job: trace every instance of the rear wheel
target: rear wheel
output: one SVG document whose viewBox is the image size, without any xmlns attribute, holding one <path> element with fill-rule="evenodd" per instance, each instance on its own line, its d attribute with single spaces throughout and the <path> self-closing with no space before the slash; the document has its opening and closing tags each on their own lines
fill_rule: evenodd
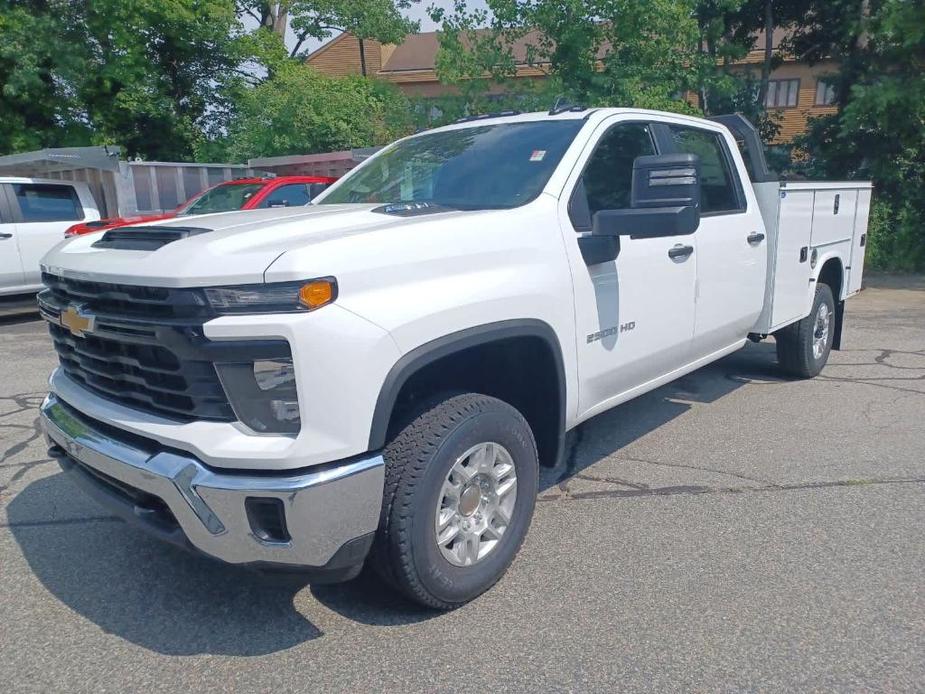
<svg viewBox="0 0 925 694">
<path fill-rule="evenodd" d="M 492 586 L 506 571 L 520 547 L 532 520 L 538 481 L 538 461 L 533 435 L 521 413 L 506 403 L 482 394 L 455 395 L 425 410 L 393 438 L 385 449 L 386 471 L 385 494 L 377 538 L 371 557 L 373 566 L 388 582 L 416 602 L 438 609 L 451 609 L 471 600 Z"/>
<path fill-rule="evenodd" d="M 778 360 L 782 369 L 791 375 L 801 378 L 812 378 L 819 374 L 827 362 L 832 348 L 835 329 L 835 313 L 834 300 L 831 288 L 825 284 L 818 284 L 813 305 L 809 315 L 800 321 L 787 327 L 775 334 Z"/>
</svg>

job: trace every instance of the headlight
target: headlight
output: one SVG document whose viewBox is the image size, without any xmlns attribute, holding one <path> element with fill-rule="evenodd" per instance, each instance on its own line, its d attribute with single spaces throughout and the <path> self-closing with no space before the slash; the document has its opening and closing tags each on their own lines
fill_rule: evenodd
<svg viewBox="0 0 925 694">
<path fill-rule="evenodd" d="M 204 292 L 209 303 L 218 313 L 277 313 L 311 311 L 333 302 L 337 296 L 337 282 L 332 276 L 313 280 L 281 283 L 244 285 L 206 288 Z"/>
<path fill-rule="evenodd" d="M 300 429 L 300 417 L 294 368 L 292 358 L 278 358 L 239 363 L 218 363 L 216 367 L 224 389 L 239 420 L 254 431 L 261 433 L 297 433 Z"/>
</svg>

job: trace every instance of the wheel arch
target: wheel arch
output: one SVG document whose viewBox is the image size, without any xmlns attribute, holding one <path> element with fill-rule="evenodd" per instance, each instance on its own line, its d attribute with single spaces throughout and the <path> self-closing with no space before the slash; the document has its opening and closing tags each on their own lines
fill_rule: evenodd
<svg viewBox="0 0 925 694">
<path fill-rule="evenodd" d="M 835 306 L 833 349 L 841 350 L 843 331 L 845 302 L 842 296 L 846 288 L 845 263 L 841 256 L 836 253 L 832 253 L 822 258 L 816 278 L 816 285 L 825 284 L 831 288 Z"/>
<path fill-rule="evenodd" d="M 831 254 L 822 258 L 816 278 L 817 282 L 829 285 L 832 290 L 834 301 L 840 302 L 845 285 L 845 263 L 839 254 Z"/>
<path fill-rule="evenodd" d="M 555 413 L 548 418 L 555 420 L 554 431 L 547 431 L 548 426 L 536 427 L 537 417 L 521 411 L 531 425 L 543 465 L 552 465 L 560 459 L 564 448 L 566 413 L 566 379 L 562 350 L 556 333 L 549 324 L 537 319 L 514 319 L 476 326 L 441 337 L 421 345 L 403 355 L 390 370 L 384 381 L 376 402 L 370 430 L 369 450 L 378 450 L 385 446 L 403 393 L 414 377 L 423 373 L 429 368 L 433 369 L 450 358 L 467 354 L 471 356 L 485 354 L 487 349 L 505 344 L 524 345 L 526 340 L 536 347 L 541 345 L 555 374 L 545 374 L 548 387 L 555 391 L 551 404 L 555 405 Z M 502 397 L 512 405 L 518 408 L 518 404 Z M 487 391 L 488 395 L 498 395 Z"/>
</svg>

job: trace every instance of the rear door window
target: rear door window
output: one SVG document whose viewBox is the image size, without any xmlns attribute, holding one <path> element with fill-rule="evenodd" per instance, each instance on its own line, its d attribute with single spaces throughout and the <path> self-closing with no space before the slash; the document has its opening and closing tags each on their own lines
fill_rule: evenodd
<svg viewBox="0 0 925 694">
<path fill-rule="evenodd" d="M 79 221 L 83 219 L 83 211 L 76 191 L 73 187 L 65 185 L 43 184 L 13 184 L 14 195 L 18 203 L 24 222 Z"/>
<path fill-rule="evenodd" d="M 307 184 L 301 183 L 289 184 L 281 186 L 272 191 L 259 205 L 260 208 L 305 206 L 310 202 L 311 196 Z"/>
<path fill-rule="evenodd" d="M 311 199 L 313 200 L 331 185 L 330 183 L 314 183 L 308 184 L 309 194 Z"/>
<path fill-rule="evenodd" d="M 702 192 L 701 210 L 703 214 L 726 214 L 745 211 L 744 197 L 737 177 L 733 172 L 730 155 L 724 139 L 719 133 L 700 129 L 673 125 L 669 128 L 672 135 L 673 144 L 679 152 L 698 155 L 700 159 Z"/>
</svg>

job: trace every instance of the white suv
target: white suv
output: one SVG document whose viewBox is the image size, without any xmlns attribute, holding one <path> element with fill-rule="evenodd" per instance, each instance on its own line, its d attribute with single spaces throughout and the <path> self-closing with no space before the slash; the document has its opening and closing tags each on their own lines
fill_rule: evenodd
<svg viewBox="0 0 925 694">
<path fill-rule="evenodd" d="M 87 184 L 81 182 L 28 178 L 0 177 L 0 298 L 34 293 L 41 289 L 40 259 L 63 239 L 64 230 L 76 222 L 99 220 L 100 214 Z"/>
</svg>

